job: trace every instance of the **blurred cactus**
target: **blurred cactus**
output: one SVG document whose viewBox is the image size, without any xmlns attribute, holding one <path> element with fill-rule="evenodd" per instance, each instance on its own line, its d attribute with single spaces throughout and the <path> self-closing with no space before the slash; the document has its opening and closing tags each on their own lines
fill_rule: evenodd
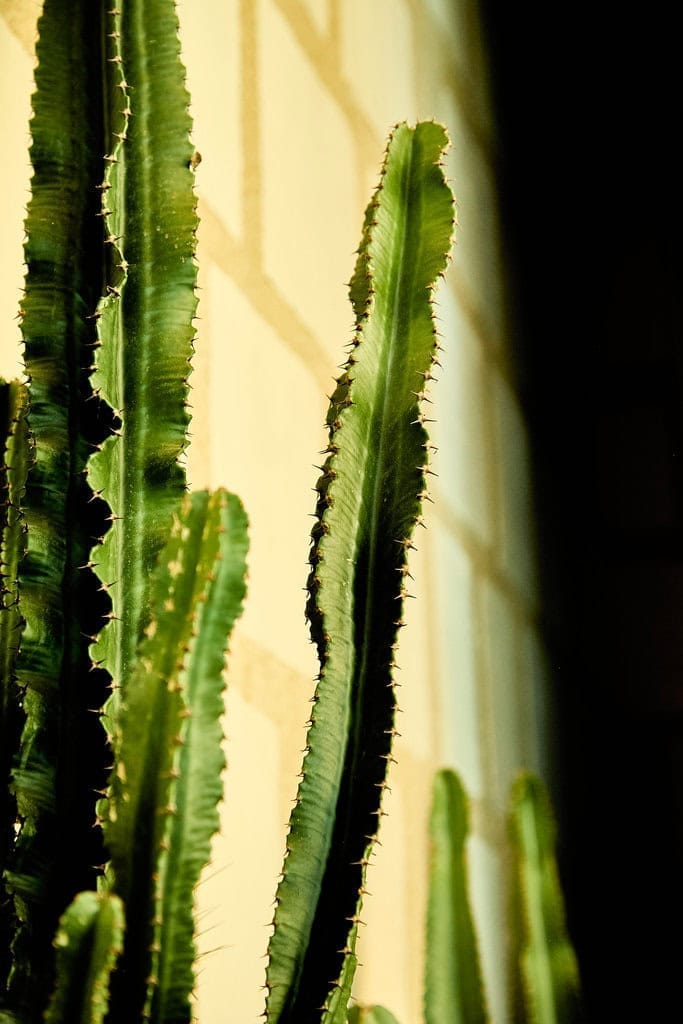
<svg viewBox="0 0 683 1024">
<path fill-rule="evenodd" d="M 443 769 L 434 777 L 430 823 L 431 855 L 427 926 L 424 1000 L 425 1024 L 484 1024 L 488 1020 L 475 931 L 469 903 L 469 889 L 465 846 L 469 828 L 468 801 L 460 779 L 451 769 Z"/>
<path fill-rule="evenodd" d="M 548 796 L 541 780 L 525 771 L 513 783 L 510 794 L 510 818 L 513 871 L 511 886 L 513 909 L 508 933 L 513 984 L 513 1013 L 516 1024 L 578 1024 L 581 1020 L 578 966 L 564 923 L 564 908 L 555 859 L 555 828 Z M 469 827 L 468 800 L 458 775 L 449 768 L 435 773 L 430 820 L 431 855 L 426 938 L 424 998 L 424 1024 L 486 1024 L 488 1017 L 475 930 L 469 903 L 469 891 L 465 848 Z M 349 1024 L 396 1024 L 392 1015 L 381 1006 L 355 1006 L 349 1012 Z"/>
<path fill-rule="evenodd" d="M 521 1024 L 577 1024 L 581 1019 L 579 972 L 575 954 L 566 930 L 563 898 L 555 859 L 556 829 L 548 795 L 541 781 L 528 773 L 523 773 L 512 785 L 510 823 L 513 857 L 512 900 L 515 1018 Z"/>
<path fill-rule="evenodd" d="M 124 923 L 123 906 L 117 896 L 85 891 L 79 894 L 61 917 L 54 942 L 57 953 L 56 987 L 45 1015 L 45 1024 L 101 1024 L 108 1009 L 109 982 L 112 970 L 121 951 Z"/>
</svg>

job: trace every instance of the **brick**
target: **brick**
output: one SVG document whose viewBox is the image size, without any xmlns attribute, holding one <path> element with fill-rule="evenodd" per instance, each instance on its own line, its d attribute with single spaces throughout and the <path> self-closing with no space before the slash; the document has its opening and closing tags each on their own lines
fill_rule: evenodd
<svg viewBox="0 0 683 1024">
<path fill-rule="evenodd" d="M 330 0 L 301 0 L 302 7 L 306 10 L 316 29 L 322 35 L 326 35 L 330 32 L 331 23 Z"/>
<path fill-rule="evenodd" d="M 518 653 L 520 641 L 518 624 L 508 597 L 492 584 L 486 581 L 483 586 L 483 638 L 491 720 L 488 727 L 492 730 L 493 748 L 487 752 L 493 760 L 490 770 L 493 782 L 493 792 L 487 794 L 500 811 L 504 811 L 507 805 L 509 787 L 518 769 L 524 762 L 522 719 L 529 711 L 521 705 L 522 694 L 519 686 Z"/>
<path fill-rule="evenodd" d="M 414 91 L 415 86 L 414 53 L 410 12 L 404 0 L 346 0 L 341 6 L 342 72 L 355 101 L 361 106 L 375 126 L 380 139 L 385 138 L 390 128 L 398 121 L 416 121 L 417 107 Z"/>
<path fill-rule="evenodd" d="M 261 169 L 263 180 L 263 234 L 265 271 L 330 351 L 331 369 L 342 360 L 342 347 L 351 337 L 353 318 L 346 286 L 352 272 L 362 224 L 362 210 L 355 200 L 355 151 L 350 129 L 276 6 L 264 0 L 259 4 L 259 59 L 261 70 L 262 133 L 261 138 Z"/>
<path fill-rule="evenodd" d="M 432 530 L 430 526 L 429 535 L 417 527 L 413 540 L 419 550 L 410 552 L 410 570 L 415 580 L 407 580 L 409 592 L 416 598 L 404 600 L 403 617 L 407 627 L 399 632 L 399 647 L 395 657 L 400 668 L 396 673 L 396 680 L 400 685 L 397 691 L 397 699 L 401 712 L 398 716 L 397 727 L 401 734 L 401 747 L 409 750 L 412 756 L 428 760 L 434 756 L 435 726 L 439 719 L 439 695 L 433 655 L 436 630 L 434 616 L 434 596 L 432 584 L 433 559 Z"/>
<path fill-rule="evenodd" d="M 193 140 L 202 157 L 196 173 L 197 187 L 236 236 L 242 233 L 242 179 L 249 174 L 249 168 L 243 165 L 242 129 L 240 91 L 242 87 L 240 76 L 241 71 L 239 6 L 236 1 L 215 5 L 190 3 L 186 0 L 178 6 L 183 57 L 187 70 L 187 80 L 191 98 L 191 111 L 194 123 Z"/>
<path fill-rule="evenodd" d="M 496 453 L 497 457 L 500 528 L 502 541 L 501 566 L 530 605 L 537 601 L 538 575 L 536 541 L 534 527 L 533 483 L 527 430 L 518 400 L 508 383 L 494 371 L 492 382 L 496 429 Z"/>
<path fill-rule="evenodd" d="M 394 786 L 391 793 L 386 795 L 383 806 L 388 812 L 381 825 L 381 847 L 377 847 L 368 871 L 367 886 L 372 894 L 365 900 L 361 916 L 366 925 L 359 930 L 357 953 L 363 968 L 358 974 L 358 982 L 354 989 L 357 1000 L 367 1005 L 379 1004 L 390 1010 L 400 1021 L 411 1020 L 409 981 L 414 972 L 412 963 L 414 952 L 413 943 L 406 944 L 404 937 L 411 929 L 410 900 L 411 878 L 407 861 L 408 847 L 412 840 L 412 826 L 407 819 L 401 792 Z M 391 928 L 385 927 L 391 920 Z"/>
<path fill-rule="evenodd" d="M 422 0 L 424 6 L 429 14 L 440 42 L 447 47 L 447 59 L 454 64 L 457 83 L 460 89 L 460 99 L 467 103 L 480 131 L 484 130 L 488 136 L 494 135 L 491 111 L 490 82 L 482 32 L 479 22 L 477 0 L 459 0 L 458 4 L 449 0 Z M 447 65 L 447 72 L 452 71 Z"/>
<path fill-rule="evenodd" d="M 477 836 L 470 836 L 467 849 L 469 872 L 471 906 L 477 932 L 490 1020 L 502 1024 L 509 1022 L 507 988 L 503 966 L 507 961 L 506 923 L 508 914 L 501 852 L 497 850 L 486 841 Z"/>
<path fill-rule="evenodd" d="M 487 432 L 485 409 L 487 398 L 484 388 L 484 376 L 480 343 L 449 287 L 442 287 L 439 291 L 436 306 L 444 351 L 438 356 L 443 368 L 436 371 L 439 378 L 431 393 L 436 421 L 429 430 L 440 451 L 436 457 L 439 497 L 447 500 L 457 515 L 485 545 L 492 541 L 493 521 L 490 483 L 495 470 L 492 464 L 493 452 Z"/>
<path fill-rule="evenodd" d="M 278 734 L 274 724 L 244 701 L 233 688 L 227 697 L 227 740 L 225 748 L 229 766 L 226 778 L 226 800 L 220 807 L 220 832 L 213 841 L 212 860 L 197 888 L 198 910 L 198 949 L 201 967 L 198 985 L 198 1018 L 205 1024 L 224 1024 L 227 995 L 231 1019 L 256 1022 L 264 1006 L 265 954 L 269 937 L 276 878 L 281 870 L 286 830 L 277 809 Z"/>
<path fill-rule="evenodd" d="M 472 605 L 472 568 L 467 555 L 439 523 L 434 528 L 433 565 L 438 677 L 440 704 L 438 711 L 441 759 L 455 767 L 461 776 L 468 794 L 475 799 L 483 796 L 484 788 L 480 744 L 480 724 L 482 715 L 476 670 Z"/>
<path fill-rule="evenodd" d="M 464 117 L 461 104 L 452 91 L 442 88 L 435 97 L 435 117 L 447 127 L 452 145 L 446 157 L 446 172 L 456 195 L 458 216 L 457 245 L 454 254 L 454 263 L 449 273 L 450 283 L 458 289 L 464 289 L 486 329 L 487 337 L 496 344 L 505 336 L 504 272 L 498 215 L 498 196 L 489 157 L 473 134 L 471 123 Z"/>
<path fill-rule="evenodd" d="M 37 35 L 37 22 L 42 12 L 43 0 L 3 0 L 1 5 L 2 10 L 0 17 L 9 31 L 15 36 L 32 61 L 34 54 Z M 11 97 L 16 95 L 16 82 Z"/>
<path fill-rule="evenodd" d="M 208 425 L 210 432 L 210 485 L 224 485 L 240 494 L 250 520 L 249 588 L 242 628 L 293 667 L 312 677 L 317 670 L 304 619 L 304 587 L 308 573 L 309 530 L 316 497 L 311 490 L 319 474 L 312 466 L 324 444 L 324 403 L 304 367 L 280 342 L 276 334 L 227 277 L 214 267 L 208 271 L 203 299 L 209 336 L 206 356 L 210 370 L 208 390 Z M 207 346 L 206 336 L 199 341 Z"/>
</svg>

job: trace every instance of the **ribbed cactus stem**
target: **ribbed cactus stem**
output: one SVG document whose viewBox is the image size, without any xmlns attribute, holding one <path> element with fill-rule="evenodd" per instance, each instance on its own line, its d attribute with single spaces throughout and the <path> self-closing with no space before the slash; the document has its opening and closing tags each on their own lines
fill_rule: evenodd
<svg viewBox="0 0 683 1024">
<path fill-rule="evenodd" d="M 329 452 L 318 486 L 317 520 L 313 528 L 308 613 L 321 664 L 298 798 L 292 814 L 283 878 L 279 887 L 267 979 L 268 1024 L 344 1021 L 355 967 L 355 945 L 366 869 L 379 821 L 394 728 L 395 699 L 392 681 L 397 634 L 403 624 L 402 605 L 406 592 L 407 556 L 425 488 L 428 444 L 421 404 L 438 349 L 431 304 L 433 286 L 446 267 L 454 226 L 453 199 L 439 163 L 447 140 L 443 127 L 430 122 L 411 128 L 400 124 L 392 133 L 379 186 L 367 210 L 351 294 L 357 324 L 348 361 L 332 397 L 328 416 Z"/>
<path fill-rule="evenodd" d="M 11 899 L 6 890 L 4 873 L 10 863 L 17 817 L 16 804 L 11 785 L 12 760 L 17 748 L 21 724 L 19 710 L 15 668 L 23 622 L 19 605 L 19 566 L 26 549 L 26 528 L 21 506 L 23 499 L 30 455 L 26 416 L 27 395 L 25 386 L 16 380 L 9 383 L 0 382 L 0 906 L 0 986 L 6 985 L 10 966 L 10 945 L 15 925 Z"/>
<path fill-rule="evenodd" d="M 20 568 L 21 607 L 25 625 L 16 669 L 25 719 L 20 749 L 13 775 L 21 827 L 7 877 L 22 925 L 14 944 L 13 999 L 36 1009 L 47 998 L 52 970 L 50 945 L 58 917 L 78 890 L 94 885 L 102 856 L 100 837 L 94 828 L 94 789 L 102 784 L 105 759 L 103 732 L 95 714 L 104 697 L 99 677 L 90 671 L 87 635 L 98 629 L 102 608 L 94 576 L 87 569 L 93 536 L 105 529 L 99 505 L 92 503 L 84 472 L 92 446 L 101 437 L 88 377 L 95 334 L 92 316 L 102 291 L 102 229 L 95 186 L 102 177 L 101 65 L 98 41 L 101 34 L 100 5 L 84 0 L 46 0 L 39 24 L 38 61 L 31 127 L 32 192 L 26 223 L 26 290 L 21 321 L 30 394 L 28 421 L 35 449 L 25 488 L 24 511 L 27 528 L 27 551 Z"/>
<path fill-rule="evenodd" d="M 190 1020 L 189 995 L 193 987 L 194 932 L 193 889 L 208 858 L 211 837 L 218 827 L 217 804 L 222 793 L 221 772 L 224 766 L 219 719 L 223 709 L 223 667 L 229 633 L 241 607 L 245 588 L 246 518 L 238 499 L 221 491 L 211 496 L 205 492 L 188 495 L 174 521 L 171 535 L 161 555 L 151 586 L 151 619 L 147 626 L 128 692 L 122 704 L 110 795 L 99 806 L 112 859 L 106 883 L 133 911 L 129 916 L 121 976 L 114 979 L 113 1016 L 131 1024 L 144 1018 L 158 1024 Z"/>
<path fill-rule="evenodd" d="M 582 1019 L 578 963 L 566 929 L 564 905 L 555 856 L 556 827 L 547 792 L 541 780 L 526 771 L 516 779 L 511 790 L 510 824 L 513 855 L 513 943 L 514 965 L 519 1001 L 515 1018 L 524 1024 L 578 1024 Z"/>
<path fill-rule="evenodd" d="M 466 846 L 469 829 L 469 814 L 466 794 L 458 776 L 449 768 L 436 773 L 433 784 L 430 818 L 430 866 L 425 965 L 424 1006 L 426 1024 L 485 1024 L 488 1018 L 475 929 L 470 908 Z"/>
<path fill-rule="evenodd" d="M 45 1024 L 102 1024 L 108 1009 L 108 999 L 111 974 L 122 948 L 124 927 L 124 914 L 122 902 L 116 896 L 88 891 L 78 894 L 61 917 L 54 942 L 57 953 L 56 986 L 44 1018 Z"/>
<path fill-rule="evenodd" d="M 111 526 L 94 556 L 96 571 L 111 600 L 111 619 L 90 648 L 93 661 L 107 670 L 114 682 L 105 723 L 115 730 L 118 708 L 135 660 L 138 642 L 149 619 L 149 581 L 157 556 L 164 543 L 173 512 L 185 492 L 185 474 L 179 460 L 187 444 L 188 411 L 187 398 L 196 305 L 196 218 L 191 159 L 189 100 L 179 51 L 177 15 L 172 0 L 127 0 L 109 12 L 106 90 L 109 129 L 101 194 L 110 280 L 98 312 L 99 346 L 96 351 L 93 387 L 114 411 L 119 423 L 89 463 L 90 485 L 109 505 Z"/>
</svg>

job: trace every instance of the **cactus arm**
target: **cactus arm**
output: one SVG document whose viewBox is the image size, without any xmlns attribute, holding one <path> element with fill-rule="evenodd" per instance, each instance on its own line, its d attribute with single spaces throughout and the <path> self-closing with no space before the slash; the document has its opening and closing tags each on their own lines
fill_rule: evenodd
<svg viewBox="0 0 683 1024">
<path fill-rule="evenodd" d="M 15 926 L 5 886 L 4 872 L 8 865 L 15 835 L 16 805 L 10 786 L 12 758 L 17 748 L 20 726 L 15 674 L 15 662 L 18 651 L 22 622 L 19 605 L 18 567 L 26 545 L 25 526 L 21 510 L 29 459 L 29 443 L 26 422 L 27 395 L 25 386 L 14 380 L 9 383 L 0 382 L 0 407 L 2 414 L 0 449 L 0 513 L 2 518 L 0 544 L 0 904 L 3 910 L 0 920 L 0 985 L 5 986 L 8 977 L 10 937 Z"/>
<path fill-rule="evenodd" d="M 228 631 L 241 602 L 247 524 L 237 500 L 221 491 L 214 495 L 201 492 L 189 495 L 175 521 L 152 582 L 152 617 L 147 627 L 115 737 L 115 763 L 110 798 L 101 804 L 105 833 L 112 860 L 110 885 L 136 913 L 130 915 L 119 980 L 114 979 L 113 1016 L 132 1022 L 140 1020 L 154 998 L 153 1021 L 185 1019 L 166 1015 L 187 999 L 192 983 L 191 961 L 193 952 L 192 889 L 216 824 L 214 805 L 219 799 L 222 758 L 217 721 L 223 709 L 221 673 Z"/>
<path fill-rule="evenodd" d="M 112 618 L 91 649 L 93 660 L 107 669 L 116 684 L 108 710 L 110 718 L 125 692 L 140 635 L 149 617 L 149 580 L 157 556 L 165 540 L 172 512 L 185 491 L 185 474 L 178 460 L 187 445 L 187 382 L 194 330 L 196 268 L 194 262 L 196 218 L 191 169 L 190 117 L 179 48 L 175 7 L 173 0 L 128 0 L 113 15 L 116 51 L 110 59 L 119 74 L 109 106 L 113 132 L 103 194 L 116 279 L 103 303 L 99 325 L 101 345 L 96 354 L 93 386 L 120 417 L 120 426 L 90 461 L 90 481 L 111 508 L 112 525 L 95 557 L 98 574 L 112 599 Z"/>
<path fill-rule="evenodd" d="M 18 1002 L 36 1003 L 49 991 L 51 943 L 59 915 L 78 890 L 94 885 L 101 852 L 98 835 L 91 827 L 94 816 L 93 787 L 102 783 L 97 771 L 84 771 L 84 751 L 104 757 L 101 726 L 88 709 L 98 706 L 97 680 L 91 673 L 84 633 L 92 632 L 97 602 L 95 577 L 79 568 L 88 561 L 92 534 L 103 526 L 82 473 L 97 426 L 92 422 L 88 370 L 94 339 L 92 315 L 102 289 L 101 224 L 97 216 L 95 184 L 101 177 L 101 82 L 100 48 L 100 5 L 83 0 L 46 0 L 40 22 L 31 132 L 32 192 L 26 223 L 26 284 L 22 322 L 26 370 L 31 385 L 28 423 L 35 449 L 25 489 L 27 552 L 21 567 L 21 600 L 25 627 L 16 666 L 25 720 L 13 779 L 21 825 L 8 878 L 22 926 L 14 945 L 16 956 L 12 987 Z"/>
<path fill-rule="evenodd" d="M 61 917 L 54 942 L 57 953 L 57 980 L 56 987 L 45 1015 L 45 1024 L 101 1024 L 107 1011 L 110 976 L 122 947 L 124 920 L 123 904 L 115 895 L 86 891 L 78 894 Z"/>
<path fill-rule="evenodd" d="M 269 947 L 267 1013 L 269 1024 L 317 1021 L 340 985 L 348 996 L 354 948 L 358 906 L 369 849 L 376 830 L 393 732 L 394 700 L 392 673 L 396 637 L 401 618 L 407 552 L 425 488 L 427 441 L 420 404 L 437 350 L 430 299 L 435 280 L 445 269 L 453 231 L 453 199 L 442 174 L 440 159 L 447 140 L 443 127 L 425 122 L 414 129 L 398 125 L 390 141 L 380 185 L 368 211 L 351 294 L 358 324 L 349 360 L 331 401 L 329 455 L 319 482 L 318 519 L 314 526 L 307 610 L 321 663 L 301 783 L 292 816 L 283 876 L 278 889 L 275 928 Z"/>
<path fill-rule="evenodd" d="M 475 931 L 469 904 L 465 843 L 469 828 L 467 798 L 458 776 L 452 770 L 441 770 L 434 777 L 430 825 L 431 853 L 427 925 L 424 1006 L 426 1024 L 484 1024 L 488 1020 Z"/>
<path fill-rule="evenodd" d="M 514 860 L 515 887 L 518 903 L 516 919 L 521 929 L 516 941 L 525 1021 L 529 1024 L 573 1024 L 580 1019 L 580 985 L 576 958 L 566 931 L 563 900 L 555 860 L 556 830 L 547 794 L 540 780 L 526 772 L 516 780 L 511 791 L 511 830 Z"/>
<path fill-rule="evenodd" d="M 159 870 L 156 919 L 162 921 L 156 930 L 155 946 L 160 950 L 153 972 L 157 977 L 151 1019 L 157 1024 L 169 1024 L 190 1018 L 189 994 L 194 986 L 194 889 L 209 858 L 211 837 L 219 830 L 218 804 L 222 796 L 222 772 L 225 767 L 220 719 L 224 709 L 222 677 L 227 643 L 244 598 L 247 542 L 247 520 L 240 501 L 233 495 L 220 492 L 210 499 L 210 517 L 205 528 L 205 544 L 219 542 L 214 555 L 215 567 L 205 601 L 198 606 L 195 631 L 184 674 L 184 698 L 191 713 L 185 722 L 184 742 L 177 750 L 177 777 L 173 786 L 173 802 L 178 812 L 167 820 L 167 830 Z"/>
</svg>

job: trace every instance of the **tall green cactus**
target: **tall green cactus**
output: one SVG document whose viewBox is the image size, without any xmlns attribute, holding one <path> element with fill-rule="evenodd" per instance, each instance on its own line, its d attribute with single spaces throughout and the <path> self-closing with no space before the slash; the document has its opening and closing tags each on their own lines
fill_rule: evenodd
<svg viewBox="0 0 683 1024">
<path fill-rule="evenodd" d="M 23 330 L 28 387 L 4 386 L 0 395 L 7 438 L 1 515 L 3 588 L 0 622 L 2 781 L 10 796 L 2 806 L 0 865 L 14 911 L 3 910 L 0 958 L 10 989 L 0 1000 L 0 1019 L 25 1024 L 104 1020 L 111 1024 L 189 1024 L 194 955 L 193 892 L 216 826 L 222 764 L 220 727 L 225 647 L 244 595 L 246 519 L 238 500 L 224 492 L 187 495 L 179 458 L 187 443 L 187 393 L 195 308 L 195 216 L 187 103 L 173 0 L 44 0 L 32 124 L 33 191 L 28 213 Z M 322 663 L 299 798 L 294 810 L 268 965 L 268 1019 L 345 1024 L 355 965 L 355 943 L 366 868 L 376 833 L 394 729 L 393 667 L 412 534 L 426 490 L 429 446 L 421 406 L 438 349 L 430 295 L 446 264 L 453 231 L 453 200 L 440 167 L 446 132 L 432 122 L 393 130 L 379 186 L 367 212 L 350 294 L 357 322 L 348 362 L 331 401 L 328 456 L 319 482 L 307 610 Z"/>
<path fill-rule="evenodd" d="M 308 614 L 321 665 L 298 798 L 292 814 L 283 877 L 279 887 L 267 978 L 267 1018 L 270 1024 L 344 1022 L 356 962 L 355 945 L 366 870 L 376 834 L 394 730 L 395 697 L 391 678 L 407 573 L 407 554 L 425 490 L 429 447 L 421 404 L 438 351 L 430 297 L 438 276 L 445 270 L 454 226 L 454 205 L 439 162 L 447 141 L 443 127 L 430 122 L 416 126 L 397 125 L 389 144 L 380 183 L 367 211 L 356 268 L 349 288 L 357 324 L 347 364 L 337 383 L 328 414 L 329 451 L 318 486 L 317 520 L 313 529 Z"/>
<path fill-rule="evenodd" d="M 107 46 L 101 59 L 106 72 L 106 109 L 108 130 L 103 174 L 97 184 L 101 189 L 109 270 L 105 296 L 98 311 L 99 344 L 94 357 L 93 389 L 120 417 L 120 425 L 90 460 L 87 474 L 94 491 L 108 503 L 112 524 L 94 558 L 98 577 L 113 601 L 110 622 L 93 641 L 92 658 L 108 670 L 115 687 L 107 714 L 114 716 L 133 666 L 138 638 L 149 617 L 149 577 L 168 530 L 170 517 L 185 488 L 185 476 L 178 459 L 187 444 L 187 396 L 196 303 L 195 234 L 197 223 L 192 185 L 189 100 L 180 63 L 175 6 L 167 0 L 128 0 L 106 14 Z"/>
<path fill-rule="evenodd" d="M 96 51 L 88 42 L 99 29 L 98 5 L 79 0 L 75 3 L 46 4 L 38 51 L 32 126 L 32 193 L 26 225 L 26 292 L 22 304 L 26 370 L 30 380 L 29 424 L 34 448 L 23 506 L 27 532 L 27 551 L 21 566 L 21 611 L 25 624 L 15 671 L 23 696 L 23 740 L 13 776 L 21 827 L 7 876 L 22 927 L 15 941 L 14 985 L 30 1003 L 36 999 L 36 988 L 49 986 L 49 973 L 42 974 L 39 949 L 49 947 L 59 914 L 77 891 L 95 884 L 93 865 L 102 861 L 101 846 L 92 824 L 95 788 L 104 782 L 104 745 L 101 726 L 88 710 L 102 702 L 102 679 L 91 673 L 85 635 L 95 628 L 99 603 L 95 578 L 80 567 L 89 561 L 92 534 L 105 530 L 97 503 L 90 504 L 84 472 L 91 446 L 101 438 L 94 404 L 90 404 L 87 371 L 95 338 L 93 322 L 88 320 L 102 292 L 101 221 L 97 216 L 99 196 L 92 187 L 102 168 L 101 76 Z"/>
<path fill-rule="evenodd" d="M 121 734 L 109 798 L 102 802 L 106 839 L 112 858 L 110 886 L 135 913 L 128 920 L 120 977 L 114 979 L 115 1009 L 121 1020 L 133 1022 L 144 1017 L 159 1023 L 189 1020 L 189 996 L 194 984 L 192 965 L 194 957 L 193 889 L 209 856 L 209 840 L 218 827 L 217 804 L 221 796 L 221 771 L 224 766 L 219 719 L 223 707 L 221 676 L 225 639 L 240 608 L 244 593 L 244 560 L 246 552 L 246 519 L 238 499 L 221 491 L 212 496 L 202 492 L 189 496 L 178 513 L 152 582 L 152 616 L 140 646 L 121 714 Z"/>
<path fill-rule="evenodd" d="M 195 306 L 195 201 L 192 188 L 190 127 L 173 0 L 123 0 L 116 9 L 100 0 L 46 0 L 41 18 L 32 125 L 32 193 L 26 225 L 26 292 L 22 306 L 29 409 L 23 417 L 24 390 L 16 384 L 1 387 L 2 413 L 8 439 L 3 451 L 2 566 L 4 582 L 0 618 L 2 811 L 0 856 L 3 884 L 14 903 L 3 897 L 0 962 L 9 993 L 0 997 L 0 1012 L 24 1024 L 37 1024 L 56 983 L 47 1019 L 101 1019 L 120 935 L 119 910 L 125 903 L 126 937 L 108 1008 L 111 1022 L 188 1020 L 194 954 L 192 892 L 216 829 L 221 767 L 222 670 L 227 639 L 243 598 L 247 522 L 237 499 L 225 493 L 192 495 L 180 508 L 186 483 L 179 458 L 187 443 L 187 388 Z M 164 716 L 167 731 L 148 727 L 151 714 Z M 92 942 L 93 972 L 81 971 Z M 115 769 L 110 787 L 106 781 L 113 754 Z"/>
</svg>

